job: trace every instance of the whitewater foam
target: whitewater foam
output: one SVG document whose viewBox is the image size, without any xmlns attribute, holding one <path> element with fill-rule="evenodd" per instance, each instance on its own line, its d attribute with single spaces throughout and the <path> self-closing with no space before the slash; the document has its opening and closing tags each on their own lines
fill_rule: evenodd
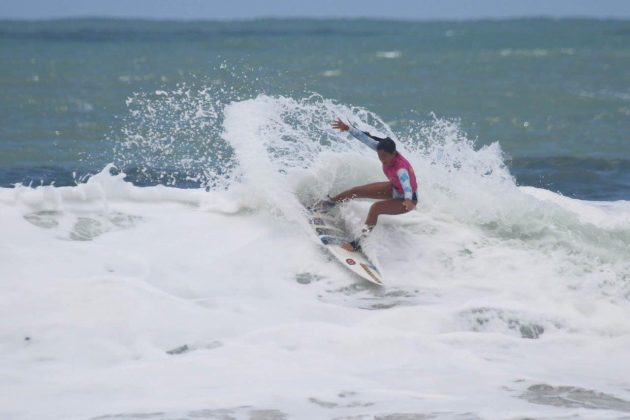
<svg viewBox="0 0 630 420">
<path fill-rule="evenodd" d="M 303 99 L 264 96 L 232 102 L 217 111 L 220 128 L 211 142 L 229 152 L 232 168 L 227 183 L 184 189 L 161 185 L 138 188 L 112 166 L 73 187 L 37 186 L 0 189 L 0 215 L 2 222 L 0 315 L 5 321 L 0 328 L 0 415 L 5 418 L 156 418 L 264 414 L 297 418 L 320 418 L 410 415 L 449 418 L 583 417 L 617 418 L 630 400 L 628 297 L 630 210 L 628 202 L 602 203 L 574 200 L 548 191 L 517 186 L 505 166 L 499 144 L 477 149 L 455 122 L 438 119 L 395 133 L 371 111 L 342 105 L 315 95 Z M 361 144 L 330 129 L 330 123 L 337 115 L 369 131 L 393 136 L 416 170 L 420 185 L 420 207 L 409 215 L 382 217 L 368 244 L 388 281 L 384 290 L 363 283 L 325 255 L 305 223 L 302 203 L 358 184 L 382 180 L 378 159 Z M 339 207 L 350 229 L 360 226 L 371 203 L 355 200 Z M 578 405 L 561 403 L 576 392 L 584 397 Z M 211 167 L 227 159 L 209 153 L 207 162 Z M 188 154 L 163 155 L 165 166 Z"/>
</svg>

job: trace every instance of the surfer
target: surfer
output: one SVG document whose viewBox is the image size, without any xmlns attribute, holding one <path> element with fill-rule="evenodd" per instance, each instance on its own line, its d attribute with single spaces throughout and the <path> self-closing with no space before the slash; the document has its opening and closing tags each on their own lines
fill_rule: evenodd
<svg viewBox="0 0 630 420">
<path fill-rule="evenodd" d="M 331 126 L 343 132 L 347 131 L 354 137 L 377 152 L 379 159 L 382 163 L 383 171 L 389 181 L 373 183 L 355 187 L 322 201 L 322 204 L 330 206 L 342 201 L 358 198 L 367 198 L 381 200 L 376 202 L 371 206 L 360 236 L 353 241 L 340 245 L 348 251 L 356 251 L 361 248 L 360 244 L 376 225 L 379 215 L 395 215 L 407 213 L 415 208 L 417 203 L 417 183 L 414 171 L 409 162 L 397 151 L 395 142 L 390 137 L 380 138 L 361 131 L 344 123 L 338 118 Z"/>
</svg>

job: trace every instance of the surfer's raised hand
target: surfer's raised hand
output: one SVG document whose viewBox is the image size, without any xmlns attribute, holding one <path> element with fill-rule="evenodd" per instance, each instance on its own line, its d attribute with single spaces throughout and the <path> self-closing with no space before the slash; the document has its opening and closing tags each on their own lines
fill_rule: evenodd
<svg viewBox="0 0 630 420">
<path fill-rule="evenodd" d="M 416 206 L 416 205 L 413 200 L 410 200 L 408 199 L 403 201 L 403 207 L 407 210 L 405 211 L 409 211 L 413 210 Z"/>
<path fill-rule="evenodd" d="M 332 125 L 332 127 L 341 131 L 347 131 L 349 130 L 349 126 L 343 122 L 339 117 Z"/>
</svg>

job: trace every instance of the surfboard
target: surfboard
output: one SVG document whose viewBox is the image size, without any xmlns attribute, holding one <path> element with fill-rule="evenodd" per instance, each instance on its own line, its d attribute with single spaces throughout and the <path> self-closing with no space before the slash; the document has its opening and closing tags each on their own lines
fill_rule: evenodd
<svg viewBox="0 0 630 420">
<path fill-rule="evenodd" d="M 350 241 L 348 235 L 339 225 L 338 219 L 329 212 L 319 209 L 309 209 L 309 222 L 320 242 L 329 252 L 336 259 L 351 272 L 372 283 L 380 286 L 384 285 L 380 272 L 362 251 L 349 252 L 341 247 L 342 243 Z"/>
</svg>

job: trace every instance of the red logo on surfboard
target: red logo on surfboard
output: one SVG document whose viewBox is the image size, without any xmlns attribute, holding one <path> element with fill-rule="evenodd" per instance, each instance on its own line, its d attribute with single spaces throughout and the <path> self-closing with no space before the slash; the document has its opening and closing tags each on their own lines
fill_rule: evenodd
<svg viewBox="0 0 630 420">
<path fill-rule="evenodd" d="M 346 258 L 346 263 L 349 265 L 355 265 L 356 263 L 353 259 L 349 258 L 347 260 Z"/>
</svg>

